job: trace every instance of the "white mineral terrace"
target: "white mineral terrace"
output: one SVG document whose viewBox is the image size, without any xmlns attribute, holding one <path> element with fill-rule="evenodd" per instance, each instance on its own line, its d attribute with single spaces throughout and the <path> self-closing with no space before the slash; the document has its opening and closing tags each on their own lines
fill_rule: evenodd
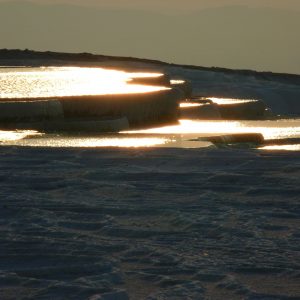
<svg viewBox="0 0 300 300">
<path fill-rule="evenodd" d="M 14 123 L 18 129 L 57 130 L 80 130 L 79 117 L 80 121 L 99 121 L 89 124 L 93 131 L 98 127 L 99 131 L 119 131 L 119 126 L 107 126 L 107 122 L 100 124 L 101 120 L 106 119 L 116 120 L 122 118 L 127 118 L 123 130 L 129 126 L 134 126 L 173 121 L 177 119 L 177 103 L 183 98 L 183 94 L 179 90 L 164 86 L 170 83 L 164 80 L 164 74 L 139 72 L 131 73 L 123 71 L 99 68 L 59 67 L 42 67 L 38 68 L 0 68 L 0 123 Z M 51 120 L 52 124 L 32 124 L 36 121 L 43 122 Z M 81 126 L 88 128 L 88 123 Z M 31 122 L 32 126 L 27 124 Z"/>
</svg>

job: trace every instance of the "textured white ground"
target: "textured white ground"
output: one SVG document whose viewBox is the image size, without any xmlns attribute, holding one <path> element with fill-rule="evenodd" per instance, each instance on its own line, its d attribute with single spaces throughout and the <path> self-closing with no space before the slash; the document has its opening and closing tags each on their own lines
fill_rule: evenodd
<svg viewBox="0 0 300 300">
<path fill-rule="evenodd" d="M 199 95 L 211 97 L 216 96 L 229 98 L 252 99 L 258 99 L 264 101 L 268 107 L 270 107 L 275 114 L 284 115 L 300 115 L 300 84 L 286 80 L 287 81 L 281 80 L 266 80 L 256 76 L 245 75 L 208 71 L 195 70 L 175 67 L 170 67 L 165 69 L 174 76 L 178 75 L 190 80 L 192 83 L 194 93 Z"/>
<path fill-rule="evenodd" d="M 210 299 L 299 299 L 300 258 L 299 253 L 299 231 L 300 159 L 299 152 L 265 152 L 257 150 L 213 149 L 62 149 L 2 147 L 0 157 L 1 204 L 0 215 L 0 299 Z"/>
<path fill-rule="evenodd" d="M 89 299 L 93 300 L 158 299 L 170 300 L 233 299 L 262 300 L 299 299 L 300 295 L 300 231 L 300 157 L 299 152 L 204 148 L 200 149 L 174 149 L 52 148 L 37 148 L 10 146 L 1 146 L 0 158 L 0 299 Z M 299 85 L 267 81 L 227 74 L 167 67 L 171 74 L 191 79 L 195 92 L 206 96 L 216 96 L 244 98 L 261 98 L 278 114 L 300 114 L 299 108 L 300 90 Z"/>
</svg>

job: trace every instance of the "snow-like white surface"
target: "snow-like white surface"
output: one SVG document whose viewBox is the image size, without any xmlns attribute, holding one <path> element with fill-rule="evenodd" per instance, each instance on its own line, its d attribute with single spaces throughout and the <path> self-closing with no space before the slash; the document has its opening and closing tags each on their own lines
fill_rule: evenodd
<svg viewBox="0 0 300 300">
<path fill-rule="evenodd" d="M 257 300 L 274 299 L 298 299 L 300 294 L 299 285 L 299 231 L 300 159 L 299 152 L 229 149 L 163 149 L 141 148 L 137 149 L 89 148 L 41 148 L 2 146 L 0 155 L 0 299 L 59 299 L 121 300 L 162 299 L 166 300 L 237 299 Z M 227 74 L 168 67 L 168 73 L 190 79 L 196 94 L 212 97 L 217 96 L 233 98 L 262 99 L 278 114 L 299 114 L 299 86 L 276 82 L 264 81 L 253 78 Z M 19 133 L 15 139 L 24 137 Z"/>
<path fill-rule="evenodd" d="M 299 198 L 300 158 L 298 153 L 288 153 L 241 150 L 200 149 L 196 150 L 164 149 L 59 149 L 2 147 L 0 157 L 1 202 L 0 219 L 0 267 L 1 299 L 126 299 L 295 299 L 299 294 Z"/>
<path fill-rule="evenodd" d="M 210 71 L 194 70 L 186 68 L 174 67 L 169 67 L 164 69 L 173 76 L 179 76 L 191 81 L 193 89 L 193 94 L 209 97 L 237 98 L 242 99 L 258 99 L 263 101 L 275 114 L 295 116 L 300 116 L 300 84 L 291 83 L 279 81 L 264 80 L 254 76 L 216 72 Z"/>
</svg>

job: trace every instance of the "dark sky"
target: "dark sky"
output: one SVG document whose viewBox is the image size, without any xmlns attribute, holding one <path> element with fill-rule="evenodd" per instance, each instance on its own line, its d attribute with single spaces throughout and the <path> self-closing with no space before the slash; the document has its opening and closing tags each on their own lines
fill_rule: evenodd
<svg viewBox="0 0 300 300">
<path fill-rule="evenodd" d="M 13 48 L 75 52 L 89 52 L 108 55 L 131 56 L 158 59 L 169 62 L 241 69 L 250 69 L 279 72 L 300 73 L 300 41 L 299 37 L 300 21 L 300 0 L 163 0 L 154 0 L 148 1 L 136 0 L 54 0 L 10 1 L 0 0 L 0 48 Z"/>
</svg>

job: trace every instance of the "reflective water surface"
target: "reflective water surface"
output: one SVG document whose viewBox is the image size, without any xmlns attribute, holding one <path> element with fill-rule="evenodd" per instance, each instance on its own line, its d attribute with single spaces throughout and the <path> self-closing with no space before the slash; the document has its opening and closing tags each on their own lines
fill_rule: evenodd
<svg viewBox="0 0 300 300">
<path fill-rule="evenodd" d="M 276 150 L 293 151 L 300 151 L 300 144 L 297 144 L 293 145 L 276 145 L 260 147 L 257 149 L 265 150 L 276 151 Z"/>
<path fill-rule="evenodd" d="M 6 143 L 18 141 L 23 139 L 28 138 L 32 136 L 36 137 L 40 137 L 44 135 L 43 134 L 36 131 L 30 130 L 18 130 L 12 131 L 6 130 L 8 131 L 0 130 L 0 145 Z"/>
<path fill-rule="evenodd" d="M 265 139 L 300 138 L 300 119 L 288 119 L 286 120 L 276 120 L 268 121 L 270 120 L 258 121 L 206 121 L 184 120 L 180 120 L 178 125 L 168 126 L 136 131 L 131 131 L 131 133 L 158 134 L 180 134 L 186 136 L 195 136 L 202 137 L 212 135 L 224 134 L 239 133 L 261 133 Z"/>
<path fill-rule="evenodd" d="M 0 68 L 0 98 L 26 98 L 49 97 L 61 96 L 82 95 L 120 94 L 133 93 L 141 93 L 152 92 L 167 89 L 166 87 L 154 86 L 147 86 L 139 84 L 128 84 L 134 78 L 158 77 L 163 75 L 158 73 L 129 73 L 122 71 L 111 70 L 100 68 L 61 67 L 44 67 L 40 68 Z"/>
<path fill-rule="evenodd" d="M 201 103 L 185 102 L 183 102 L 179 104 L 180 108 L 195 107 L 199 107 L 205 105 Z"/>
<path fill-rule="evenodd" d="M 28 131 L 0 131 L 0 145 L 5 146 L 43 147 L 57 148 L 66 147 L 94 148 L 95 147 L 120 147 L 129 148 L 152 147 L 190 148 L 199 148 L 212 146 L 211 142 L 201 141 L 193 142 L 181 136 L 171 135 L 160 136 L 139 134 L 115 134 L 89 135 L 79 134 L 75 135 L 55 134 L 46 134 L 26 130 Z"/>
<path fill-rule="evenodd" d="M 211 102 L 218 104 L 237 104 L 242 103 L 255 102 L 258 100 L 252 99 L 242 99 L 226 98 L 222 98 L 210 97 L 206 99 L 213 101 Z"/>
<path fill-rule="evenodd" d="M 178 125 L 159 127 L 146 130 L 132 131 L 123 132 L 118 134 L 104 134 L 84 135 L 46 134 L 40 133 L 33 131 L 0 131 L 0 145 L 28 146 L 33 147 L 165 147 L 192 148 L 213 147 L 211 143 L 203 141 L 191 141 L 196 138 L 214 135 L 236 133 L 262 133 L 266 139 L 300 138 L 300 119 L 295 119 L 291 120 L 263 121 L 204 121 L 180 120 Z M 285 150 L 296 151 L 300 150 L 300 145 L 282 145 L 278 146 L 266 146 L 259 149 L 267 150 Z"/>
<path fill-rule="evenodd" d="M 180 120 L 177 125 L 159 127 L 145 130 L 131 131 L 108 135 L 98 134 L 91 136 L 80 135 L 46 134 L 33 131 L 0 131 L 0 145 L 8 145 L 38 147 L 165 147 L 173 147 L 196 148 L 212 146 L 209 142 L 190 140 L 212 135 L 236 133 L 262 133 L 265 139 L 300 138 L 300 119 L 292 119 L 288 120 L 260 121 L 216 121 Z M 4 98 L 45 97 L 73 95 L 115 94 L 126 93 L 142 93 L 168 89 L 164 87 L 135 84 L 129 84 L 133 78 L 156 77 L 163 76 L 158 73 L 129 73 L 120 71 L 96 68 L 62 67 L 28 68 L 12 68 L 0 68 L 0 100 Z M 207 98 L 218 104 L 225 104 L 249 102 L 256 100 L 212 98 Z M 268 146 L 261 148 L 268 150 L 299 150 L 300 145 L 282 145 L 278 146 Z M 182 103 L 180 107 L 196 106 L 203 105 L 198 103 Z M 182 83 L 182 80 L 173 80 L 173 83 Z"/>
</svg>

